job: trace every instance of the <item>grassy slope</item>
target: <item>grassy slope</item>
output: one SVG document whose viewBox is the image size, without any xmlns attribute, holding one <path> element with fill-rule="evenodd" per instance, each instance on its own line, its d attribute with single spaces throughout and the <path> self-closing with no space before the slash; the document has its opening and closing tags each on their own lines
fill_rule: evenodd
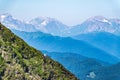
<svg viewBox="0 0 120 80">
<path fill-rule="evenodd" d="M 0 78 L 6 80 L 17 80 L 15 79 L 24 80 L 77 80 L 77 78 L 72 74 L 68 71 L 61 65 L 57 62 L 54 61 L 49 58 L 42 55 L 41 52 L 40 52 L 26 44 L 24 41 L 15 35 L 9 30 L 6 28 L 1 24 L 0 25 Z"/>
</svg>

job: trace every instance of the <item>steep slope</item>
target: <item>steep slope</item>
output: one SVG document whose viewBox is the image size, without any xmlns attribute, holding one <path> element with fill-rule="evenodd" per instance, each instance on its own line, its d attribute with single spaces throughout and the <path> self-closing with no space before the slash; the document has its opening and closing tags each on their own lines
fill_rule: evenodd
<svg viewBox="0 0 120 80">
<path fill-rule="evenodd" d="M 102 32 L 96 32 L 92 33 L 82 34 L 72 37 L 79 40 L 83 40 L 89 43 L 90 44 L 95 46 L 111 54 L 120 58 L 120 48 L 119 50 L 120 44 L 120 37 L 110 33 Z"/>
<path fill-rule="evenodd" d="M 23 32 L 14 30 L 12 31 L 23 39 L 29 44 L 39 50 L 45 50 L 49 52 L 68 52 L 80 54 L 87 57 L 92 58 L 98 59 L 106 62 L 115 63 L 120 61 L 120 59 L 119 59 L 116 57 L 115 57 L 112 55 L 93 46 L 92 46 L 85 42 L 81 40 L 77 40 L 67 37 L 62 37 L 54 36 L 40 32 Z"/>
<path fill-rule="evenodd" d="M 15 35 L 9 30 L 6 28 L 0 23 L 0 79 L 7 80 L 18 80 L 16 79 L 23 80 L 77 80 L 77 78 L 63 67 L 63 66 L 56 62 L 50 59 L 49 57 L 45 56 L 42 55 L 41 52 L 40 52 L 29 46 L 21 39 L 19 38 Z"/>
</svg>

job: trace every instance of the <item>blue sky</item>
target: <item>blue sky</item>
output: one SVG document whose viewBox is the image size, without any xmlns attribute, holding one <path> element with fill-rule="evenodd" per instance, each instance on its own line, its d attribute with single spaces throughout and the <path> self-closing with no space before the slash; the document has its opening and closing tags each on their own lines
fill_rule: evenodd
<svg viewBox="0 0 120 80">
<path fill-rule="evenodd" d="M 109 18 L 120 18 L 120 0 L 0 0 L 0 14 L 6 13 L 10 13 L 11 14 L 17 18 L 21 19 L 22 20 L 28 20 L 35 17 L 40 16 L 45 16 L 49 17 L 56 18 L 62 22 L 68 25 L 73 25 L 78 24 L 82 22 L 88 18 L 94 16 L 100 15 Z"/>
</svg>

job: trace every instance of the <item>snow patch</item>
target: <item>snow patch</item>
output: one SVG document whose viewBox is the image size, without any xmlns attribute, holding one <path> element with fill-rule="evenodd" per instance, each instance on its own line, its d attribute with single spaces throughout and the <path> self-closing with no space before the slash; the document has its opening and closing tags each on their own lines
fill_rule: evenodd
<svg viewBox="0 0 120 80">
<path fill-rule="evenodd" d="M 44 21 L 40 24 L 46 26 L 48 22 L 46 21 Z"/>
<path fill-rule="evenodd" d="M 108 20 L 104 19 L 103 18 L 103 22 L 110 22 Z"/>
<path fill-rule="evenodd" d="M 3 22 L 6 16 L 5 15 L 1 15 L 0 17 L 0 21 Z"/>
<path fill-rule="evenodd" d="M 111 24 L 107 19 L 103 19 L 102 22 L 103 22 Z"/>
</svg>

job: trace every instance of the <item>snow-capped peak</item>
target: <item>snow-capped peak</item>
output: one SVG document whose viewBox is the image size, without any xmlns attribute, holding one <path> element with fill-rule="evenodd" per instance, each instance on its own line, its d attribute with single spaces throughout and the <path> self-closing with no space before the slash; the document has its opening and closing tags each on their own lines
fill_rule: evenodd
<svg viewBox="0 0 120 80">
<path fill-rule="evenodd" d="M 38 17 L 33 19 L 28 22 L 28 23 L 33 25 L 36 26 L 37 29 L 42 28 L 48 25 L 55 26 L 57 27 L 55 28 L 59 27 L 63 27 L 64 26 L 65 27 L 66 26 L 67 29 L 67 26 L 65 25 L 64 24 L 56 19 L 48 17 L 43 17 L 45 16 L 41 17 Z M 50 23 L 50 24 L 49 25 L 49 23 Z"/>
<path fill-rule="evenodd" d="M 91 17 L 86 21 L 100 21 L 104 22 L 108 20 L 104 17 L 102 16 L 93 16 L 95 17 Z"/>
<path fill-rule="evenodd" d="M 1 15 L 0 16 L 3 17 L 12 17 L 10 14 L 6 13 Z"/>
<path fill-rule="evenodd" d="M 57 21 L 57 20 L 53 18 L 47 17 L 41 16 L 43 17 L 38 17 L 33 19 L 30 21 L 29 22 L 29 23 L 38 25 L 42 24 L 43 25 L 48 25 L 46 24 L 53 21 Z"/>
<path fill-rule="evenodd" d="M 7 16 L 1 15 L 0 17 L 0 21 L 3 22 L 5 17 Z"/>
<path fill-rule="evenodd" d="M 99 20 L 107 19 L 105 17 L 101 16 L 95 16 L 93 17 L 88 18 L 88 21 Z"/>
<path fill-rule="evenodd" d="M 93 22 L 97 21 L 106 23 L 111 24 L 109 20 L 106 18 L 102 16 L 94 16 L 96 17 L 92 17 L 87 20 L 88 21 L 92 21 Z"/>
<path fill-rule="evenodd" d="M 48 17 L 46 17 L 42 16 L 44 17 L 39 17 L 35 18 L 30 21 L 29 20 L 29 24 L 30 24 L 34 25 L 36 29 L 46 33 L 49 33 L 53 35 L 54 34 L 58 35 L 62 35 L 63 33 L 62 32 L 68 29 L 68 26 L 65 25 L 61 22 L 56 19 Z"/>
<path fill-rule="evenodd" d="M 0 21 L 2 22 L 7 18 L 11 18 L 13 17 L 9 14 L 8 13 L 0 15 Z"/>
</svg>

